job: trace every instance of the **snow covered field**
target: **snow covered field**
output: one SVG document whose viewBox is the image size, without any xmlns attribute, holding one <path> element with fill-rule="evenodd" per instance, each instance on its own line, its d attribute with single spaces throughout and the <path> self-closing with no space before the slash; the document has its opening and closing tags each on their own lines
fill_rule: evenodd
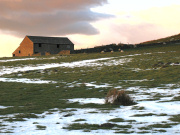
<svg viewBox="0 0 180 135">
<path fill-rule="evenodd" d="M 180 106 L 179 108 L 180 101 L 171 101 L 174 95 L 176 95 L 180 90 L 180 89 L 167 89 L 165 90 L 161 88 L 154 89 L 154 88 L 148 90 L 145 92 L 149 92 L 149 95 L 141 95 L 141 91 L 134 97 L 138 104 L 133 106 L 120 106 L 119 109 L 109 110 L 94 109 L 90 108 L 80 109 L 67 108 L 66 111 L 54 108 L 53 110 L 50 110 L 39 115 L 38 114 L 39 118 L 35 118 L 27 119 L 23 122 L 3 122 L 3 124 L 7 125 L 5 130 L 8 129 L 13 132 L 14 135 L 35 135 L 40 134 L 47 135 L 51 134 L 55 135 L 64 134 L 70 135 L 72 134 L 83 135 L 88 134 L 86 135 L 91 135 L 95 134 L 100 135 L 105 134 L 109 135 L 111 134 L 115 134 L 116 128 L 109 130 L 103 130 L 101 129 L 97 130 L 93 130 L 90 132 L 85 132 L 82 130 L 75 130 L 71 131 L 62 128 L 67 127 L 71 124 L 76 123 L 84 124 L 82 123 L 95 124 L 101 124 L 109 122 L 111 119 L 120 118 L 124 120 L 124 122 L 118 122 L 115 124 L 122 125 L 132 125 L 132 127 L 126 130 L 133 135 L 137 135 L 144 130 L 141 129 L 144 127 L 148 127 L 152 126 L 148 131 L 150 132 L 144 134 L 163 135 L 167 135 L 171 134 L 178 135 L 180 134 L 180 123 L 170 121 L 169 118 L 174 115 L 180 114 Z M 105 99 L 91 98 L 86 99 L 70 99 L 66 102 L 78 102 L 81 104 L 93 103 L 96 104 L 103 104 Z M 168 97 L 162 98 L 158 100 L 147 101 L 153 98 L 153 93 L 157 92 L 165 96 L 168 95 Z M 156 124 L 170 124 L 170 127 L 165 128 L 161 127 L 152 127 Z M 46 127 L 42 130 L 38 130 L 36 125 L 40 125 Z M 139 88 L 129 88 L 129 89 L 138 91 Z M 78 119 L 83 119 L 84 121 L 77 122 Z M 1 106 L 1 109 L 6 108 Z M 165 102 L 168 100 L 170 102 Z"/>
<path fill-rule="evenodd" d="M 39 118 L 24 119 L 27 121 L 17 121 L 11 122 L 7 121 L 3 121 L 6 117 L 11 117 L 17 114 L 5 115 L 1 115 L 0 124 L 6 125 L 0 128 L 0 133 L 9 131 L 13 133 L 7 133 L 5 134 L 22 135 L 69 135 L 106 135 L 119 134 L 123 135 L 129 133 L 127 134 L 137 135 L 141 134 L 150 135 L 171 135 L 169 134 L 180 135 L 180 123 L 170 120 L 174 115 L 180 115 L 180 101 L 173 100 L 180 92 L 180 88 L 173 88 L 174 84 L 166 84 L 161 87 L 157 88 L 152 88 L 130 87 L 126 91 L 132 91 L 136 94 L 130 94 L 131 98 L 132 96 L 137 103 L 138 104 L 131 106 L 119 106 L 119 108 L 110 109 L 92 108 L 73 108 L 59 109 L 55 108 L 47 111 L 41 114 L 37 114 Z M 69 68 L 82 67 L 97 67 L 117 65 L 123 65 L 124 63 L 131 62 L 132 58 L 129 58 L 130 54 L 129 56 L 104 58 L 85 60 L 67 63 L 56 63 L 48 64 L 30 65 L 19 67 L 0 67 L 0 82 L 6 82 L 29 83 L 42 84 L 57 83 L 56 81 L 46 80 L 42 80 L 38 78 L 31 79 L 25 78 L 7 78 L 1 77 L 4 75 L 21 72 L 37 70 L 41 70 L 58 67 L 65 67 Z M 124 125 L 124 126 L 128 125 L 132 127 L 129 128 L 124 128 L 120 129 L 114 126 L 111 130 L 104 129 L 92 130 L 71 130 L 65 129 L 74 123 L 85 124 L 96 124 L 100 125 L 106 123 L 114 123 L 120 126 Z M 88 104 L 90 103 L 102 105 L 105 100 L 101 98 L 77 98 L 73 99 L 66 99 L 67 103 L 77 102 L 80 104 Z M 108 83 L 101 85 L 96 84 L 96 82 L 83 83 L 87 87 L 92 88 L 106 88 L 114 85 Z M 151 81 L 146 79 L 141 80 L 122 80 L 128 82 L 136 82 Z M 113 122 L 112 119 L 123 119 L 123 122 Z M 0 111 L 11 106 L 0 106 Z M 75 87 L 73 82 L 68 85 L 70 87 Z M 137 56 L 141 54 L 132 55 L 132 56 Z M 0 62 L 4 62 L 2 59 Z M 78 83 L 76 81 L 76 86 Z M 12 60 L 8 60 L 9 62 Z"/>
</svg>

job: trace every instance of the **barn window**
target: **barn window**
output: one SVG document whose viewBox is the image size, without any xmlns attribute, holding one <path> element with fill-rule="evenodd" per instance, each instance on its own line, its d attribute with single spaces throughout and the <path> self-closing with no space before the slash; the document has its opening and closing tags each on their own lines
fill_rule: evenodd
<svg viewBox="0 0 180 135">
<path fill-rule="evenodd" d="M 15 57 L 15 54 L 13 54 L 13 57 Z"/>
<path fill-rule="evenodd" d="M 59 48 L 59 44 L 58 43 L 57 48 Z"/>
<path fill-rule="evenodd" d="M 20 49 L 19 52 L 20 53 L 21 53 Z"/>
<path fill-rule="evenodd" d="M 40 45 L 39 43 L 39 47 L 42 47 L 41 43 Z"/>
</svg>

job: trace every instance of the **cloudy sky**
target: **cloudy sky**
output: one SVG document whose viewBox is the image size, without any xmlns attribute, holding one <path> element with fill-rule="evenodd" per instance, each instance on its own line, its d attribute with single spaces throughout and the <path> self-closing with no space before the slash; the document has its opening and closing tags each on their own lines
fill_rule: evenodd
<svg viewBox="0 0 180 135">
<path fill-rule="evenodd" d="M 177 34 L 179 33 L 180 25 L 180 0 L 0 0 L 0 57 L 11 56 L 13 51 L 17 48 L 26 35 L 41 36 L 66 36 L 70 38 L 75 45 L 75 49 L 82 48 L 86 48 L 105 44 L 116 43 L 139 43 L 144 41 L 151 40 Z"/>
</svg>

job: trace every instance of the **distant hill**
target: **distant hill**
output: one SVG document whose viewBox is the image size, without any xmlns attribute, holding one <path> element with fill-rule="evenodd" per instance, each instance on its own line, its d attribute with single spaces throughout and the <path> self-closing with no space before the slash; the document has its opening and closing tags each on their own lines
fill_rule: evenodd
<svg viewBox="0 0 180 135">
<path fill-rule="evenodd" d="M 173 43 L 180 43 L 180 32 L 179 34 L 167 37 L 155 40 L 148 41 L 140 43 L 141 44 L 155 44 L 159 43 L 160 44 Z"/>
<path fill-rule="evenodd" d="M 157 45 L 161 45 L 176 44 L 178 43 L 180 46 L 180 32 L 179 34 L 163 38 L 155 40 L 148 41 L 137 44 L 122 44 L 124 43 L 118 44 L 111 44 L 99 46 L 96 46 L 92 48 L 88 48 L 84 49 L 75 50 L 71 53 L 77 54 L 78 53 L 90 53 L 101 52 L 105 52 L 120 51 L 125 49 L 129 49 L 141 47 L 156 47 Z"/>
</svg>

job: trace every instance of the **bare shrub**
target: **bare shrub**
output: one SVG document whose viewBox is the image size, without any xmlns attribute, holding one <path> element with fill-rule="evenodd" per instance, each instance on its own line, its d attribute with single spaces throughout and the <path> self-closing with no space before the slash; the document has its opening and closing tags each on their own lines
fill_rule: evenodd
<svg viewBox="0 0 180 135">
<path fill-rule="evenodd" d="M 113 89 L 109 91 L 106 97 L 105 102 L 107 105 L 108 103 L 111 104 L 118 105 L 122 105 L 127 106 L 136 104 L 131 97 L 127 94 L 126 94 L 124 90 L 118 91 L 117 89 Z"/>
</svg>

